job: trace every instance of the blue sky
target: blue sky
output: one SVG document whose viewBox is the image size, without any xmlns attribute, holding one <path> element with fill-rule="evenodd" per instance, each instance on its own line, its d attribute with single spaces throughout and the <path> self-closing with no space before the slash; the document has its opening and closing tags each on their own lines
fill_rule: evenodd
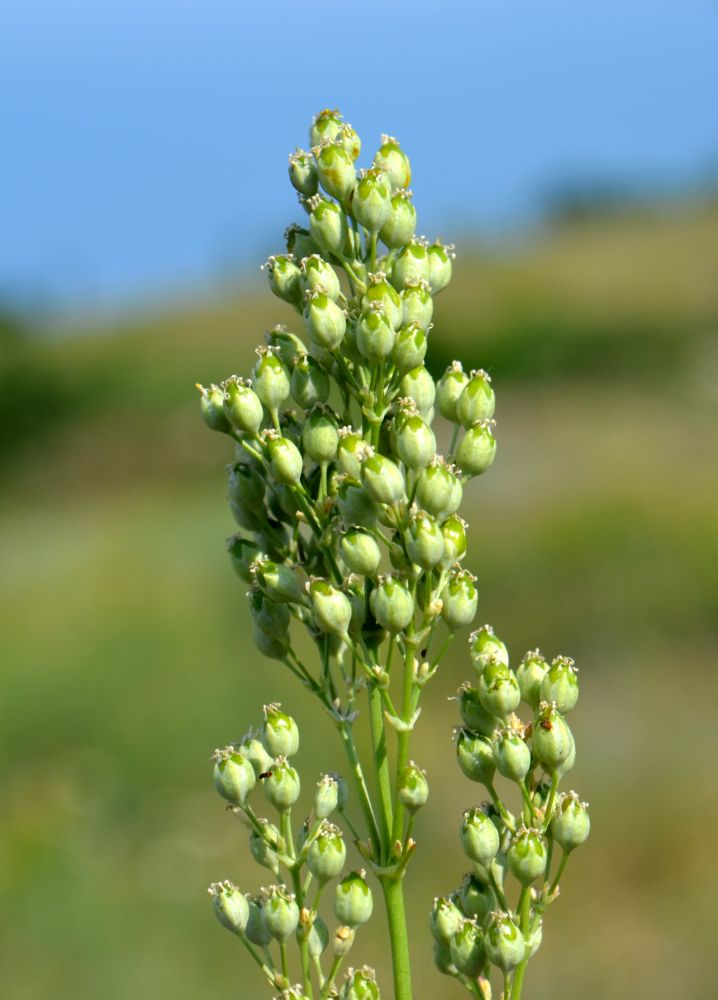
<svg viewBox="0 0 718 1000">
<path fill-rule="evenodd" d="M 4 0 L 0 13 L 0 295 L 43 298 L 62 305 L 112 305 L 202 285 L 240 265 L 252 266 L 281 245 L 282 229 L 301 214 L 285 175 L 287 153 L 305 142 L 311 113 L 326 105 L 340 107 L 364 139 L 367 165 L 380 131 L 398 136 L 412 158 L 420 230 L 429 234 L 494 233 L 534 216 L 545 191 L 564 181 L 604 178 L 640 189 L 687 186 L 718 165 L 718 9 L 712 0 L 484 0 L 339 4 L 313 0 L 257 4 L 234 0 Z"/>
</svg>

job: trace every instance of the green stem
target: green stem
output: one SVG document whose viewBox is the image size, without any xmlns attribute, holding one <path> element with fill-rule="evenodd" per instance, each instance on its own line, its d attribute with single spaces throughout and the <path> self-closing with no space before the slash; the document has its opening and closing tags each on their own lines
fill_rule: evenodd
<svg viewBox="0 0 718 1000">
<path fill-rule="evenodd" d="M 275 979 L 273 971 L 263 962 L 261 958 L 256 952 L 251 944 L 244 934 L 238 936 L 255 962 L 266 976 L 269 982 L 273 985 Z"/>
<path fill-rule="evenodd" d="M 569 857 L 569 853 L 563 853 L 557 872 L 549 888 L 549 895 L 553 894 L 558 886 L 561 877 L 568 862 Z"/>
<path fill-rule="evenodd" d="M 550 791 L 544 814 L 544 831 L 547 830 L 550 824 L 554 807 L 559 782 L 560 778 L 555 770 L 552 776 Z"/>
<path fill-rule="evenodd" d="M 412 991 L 410 961 L 402 879 L 385 878 L 381 880 L 387 916 L 392 958 L 394 990 L 394 1000 L 412 1000 Z"/>
<path fill-rule="evenodd" d="M 356 746 L 353 737 L 351 724 L 343 721 L 338 726 L 344 748 L 351 766 L 351 772 L 354 782 L 372 846 L 376 857 L 379 857 L 381 844 L 380 833 Z"/>
<path fill-rule="evenodd" d="M 328 975 L 324 983 L 319 1000 L 325 1000 L 329 995 L 332 986 L 343 961 L 343 956 L 336 956 L 333 962 Z"/>
<path fill-rule="evenodd" d="M 381 860 L 384 865 L 388 862 L 391 850 L 392 802 L 389 762 L 387 754 L 382 699 L 378 685 L 370 683 L 368 689 L 372 750 L 379 802 L 379 828 L 381 843 Z"/>
<path fill-rule="evenodd" d="M 520 928 L 525 941 L 530 932 L 530 891 L 528 887 L 523 887 L 521 891 L 518 908 L 520 919 Z M 516 970 L 513 977 L 510 996 L 512 1000 L 520 1000 L 525 972 L 529 958 L 528 954 L 519 965 Z"/>
<path fill-rule="evenodd" d="M 409 723 L 412 713 L 414 674 L 413 670 L 414 662 L 415 644 L 407 637 L 405 649 L 402 711 L 402 721 Z M 411 732 L 400 732 L 397 737 L 396 783 L 395 787 L 398 788 L 401 777 L 408 763 Z M 392 834 L 392 842 L 402 839 L 405 808 L 397 799 L 394 816 Z"/>
</svg>

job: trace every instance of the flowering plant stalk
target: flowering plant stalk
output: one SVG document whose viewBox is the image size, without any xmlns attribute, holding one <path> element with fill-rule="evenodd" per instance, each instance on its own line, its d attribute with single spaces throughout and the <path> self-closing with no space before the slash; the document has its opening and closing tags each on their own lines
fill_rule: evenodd
<svg viewBox="0 0 718 1000">
<path fill-rule="evenodd" d="M 336 111 L 317 114 L 310 130 L 310 151 L 297 150 L 289 159 L 289 176 L 309 219 L 286 232 L 287 252 L 270 258 L 266 266 L 271 290 L 300 316 L 306 340 L 281 325 L 267 331 L 249 380 L 236 376 L 199 390 L 205 423 L 235 441 L 234 459 L 229 466 L 229 504 L 241 531 L 227 542 L 234 570 L 246 582 L 256 645 L 263 655 L 282 662 L 329 714 L 346 757 L 347 782 L 332 771 L 319 778 L 308 819 L 297 829 L 294 817 L 302 786 L 293 760 L 300 745 L 296 722 L 276 704 L 266 705 L 262 727 L 214 753 L 214 785 L 248 829 L 252 857 L 273 874 L 276 883 L 248 897 L 228 880 L 209 887 L 217 917 L 241 940 L 272 988 L 285 998 L 379 998 L 379 986 L 370 967 L 341 969 L 360 927 L 373 915 L 372 875 L 378 884 L 387 916 L 395 1000 L 411 1000 L 412 990 L 403 882 L 415 851 L 414 818 L 430 794 L 425 772 L 411 758 L 411 741 L 421 709 L 421 697 L 455 633 L 471 625 L 479 602 L 475 577 L 461 565 L 467 551 L 466 524 L 459 514 L 465 483 L 486 471 L 495 459 L 494 391 L 485 371 L 466 372 L 455 361 L 436 383 L 424 364 L 435 298 L 451 279 L 453 248 L 417 237 L 409 159 L 396 140 L 384 135 L 369 170 L 356 171 L 361 139 Z M 541 894 L 530 888 L 540 848 L 550 855 L 555 840 L 568 852 L 565 832 L 583 806 L 555 795 L 569 756 L 557 762 L 544 745 L 574 746 L 561 712 L 567 710 L 563 691 L 577 691 L 572 665 L 522 666 L 519 679 L 510 671 L 504 645 L 486 628 L 471 637 L 472 658 L 479 674 L 477 689 L 462 687 L 460 705 L 465 724 L 458 737 L 459 763 L 470 778 L 485 782 L 493 802 L 466 815 L 461 832 L 463 848 L 476 865 L 461 891 L 436 901 L 431 916 L 438 967 L 483 1000 L 490 998 L 489 966 L 504 970 L 504 997 L 518 1000 L 527 956 L 538 946 L 541 914 L 556 891 L 561 868 Z M 495 768 L 519 785 L 523 799 L 522 824 L 508 811 L 492 785 Z M 294 626 L 306 628 L 317 646 L 317 664 L 305 662 L 292 642 Z M 526 685 L 540 717 L 532 730 L 513 714 Z M 436 410 L 452 427 L 447 456 L 438 455 L 433 425 Z M 503 886 L 507 870 L 520 879 L 518 916 L 510 909 Z M 277 816 L 276 824 L 258 815 L 250 799 L 258 785 Z M 345 832 L 330 817 L 342 823 L 358 853 L 358 866 L 347 874 Z M 320 907 L 332 882 L 335 926 L 328 928 Z M 361 725 L 366 725 L 370 753 L 362 755 Z M 297 944 L 298 961 L 291 967 L 289 943 Z M 548 788 L 537 776 L 540 766 L 549 777 Z"/>
</svg>

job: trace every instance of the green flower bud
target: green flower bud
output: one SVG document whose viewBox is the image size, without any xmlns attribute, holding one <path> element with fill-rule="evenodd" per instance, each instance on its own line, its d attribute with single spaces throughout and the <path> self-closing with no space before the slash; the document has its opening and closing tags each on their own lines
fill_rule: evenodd
<svg viewBox="0 0 718 1000">
<path fill-rule="evenodd" d="M 382 271 L 367 275 L 368 285 L 361 304 L 363 311 L 369 311 L 377 305 L 381 306 L 394 331 L 400 327 L 403 311 L 403 306 L 399 294 L 387 280 Z"/>
<path fill-rule="evenodd" d="M 440 517 L 445 511 L 451 500 L 452 486 L 452 476 L 444 460 L 439 456 L 435 456 L 430 463 L 419 475 L 416 482 L 415 499 L 420 506 L 435 517 Z"/>
<path fill-rule="evenodd" d="M 280 604 L 270 599 L 259 588 L 254 588 L 249 593 L 249 608 L 253 621 L 260 630 L 271 636 L 287 632 L 289 624 L 289 612 L 285 604 Z"/>
<path fill-rule="evenodd" d="M 290 485 L 299 485 L 303 469 L 303 458 L 301 453 L 294 443 L 287 437 L 283 437 L 276 431 L 265 432 L 266 446 L 273 478 L 279 483 Z"/>
<path fill-rule="evenodd" d="M 293 569 L 283 564 L 273 562 L 264 556 L 254 561 L 254 577 L 261 589 L 269 599 L 279 603 L 305 603 L 305 596 L 298 578 Z"/>
<path fill-rule="evenodd" d="M 380 994 L 373 970 L 365 966 L 358 970 L 349 970 L 339 996 L 341 1000 L 379 1000 Z"/>
<path fill-rule="evenodd" d="M 336 109 L 324 109 L 315 115 L 310 130 L 310 146 L 315 146 L 319 144 L 324 140 L 332 140 L 336 138 L 343 126 L 342 117 L 341 113 Z"/>
<path fill-rule="evenodd" d="M 384 174 L 377 170 L 364 171 L 352 193 L 350 210 L 355 220 L 372 234 L 379 233 L 387 220 L 391 209 L 391 190 Z"/>
<path fill-rule="evenodd" d="M 400 579 L 391 575 L 380 577 L 377 585 L 370 595 L 370 604 L 373 615 L 380 626 L 390 632 L 396 633 L 404 630 L 413 619 L 414 611 L 414 602 L 410 591 Z"/>
<path fill-rule="evenodd" d="M 460 831 L 460 837 L 463 850 L 470 859 L 486 867 L 490 865 L 498 853 L 500 840 L 497 828 L 484 807 L 476 807 L 464 813 Z"/>
<path fill-rule="evenodd" d="M 255 774 L 252 765 L 231 745 L 222 749 L 215 750 L 212 758 L 214 762 L 213 783 L 219 794 L 234 806 L 243 806 L 255 784 Z"/>
<path fill-rule="evenodd" d="M 561 767 L 567 760 L 575 747 L 570 729 L 563 717 L 558 711 L 554 703 L 542 701 L 539 707 L 538 715 L 533 727 L 532 740 L 532 746 L 534 754 L 547 771 L 551 772 Z"/>
<path fill-rule="evenodd" d="M 340 788 L 337 776 L 330 774 L 324 774 L 318 783 L 314 798 L 314 815 L 319 821 L 327 818 L 338 808 L 340 800 Z"/>
<path fill-rule="evenodd" d="M 424 281 L 419 281 L 415 283 L 406 283 L 400 294 L 403 306 L 402 325 L 408 325 L 415 323 L 425 329 L 429 328 L 433 314 L 433 303 L 428 282 Z M 392 271 L 392 280 L 395 284 L 394 275 Z"/>
<path fill-rule="evenodd" d="M 482 705 L 488 712 L 501 718 L 505 718 L 517 709 L 521 699 L 519 686 L 514 674 L 505 664 L 495 660 L 489 660 L 479 678 L 477 687 Z"/>
<path fill-rule="evenodd" d="M 341 880 L 336 888 L 334 907 L 335 916 L 340 923 L 355 928 L 367 922 L 371 918 L 373 907 L 373 899 L 371 891 L 364 878 L 364 871 L 350 873 Z"/>
<path fill-rule="evenodd" d="M 353 526 L 343 536 L 341 542 L 341 555 L 350 572 L 369 577 L 375 577 L 381 561 L 381 551 L 374 537 L 369 532 Z"/>
<path fill-rule="evenodd" d="M 228 497 L 231 505 L 238 506 L 244 513 L 244 517 L 240 515 L 239 519 L 243 521 L 247 515 L 253 524 L 258 524 L 257 515 L 262 505 L 265 493 L 265 483 L 258 466 L 242 462 L 227 465 L 228 477 Z"/>
<path fill-rule="evenodd" d="M 271 635 L 261 629 L 255 624 L 252 633 L 253 641 L 256 647 L 261 654 L 268 658 L 283 661 L 286 657 L 288 646 L 288 633 Z"/>
<path fill-rule="evenodd" d="M 330 351 L 336 350 L 344 337 L 346 330 L 346 316 L 344 310 L 325 293 L 316 290 L 307 294 L 303 316 L 306 329 L 310 337 L 320 346 Z"/>
<path fill-rule="evenodd" d="M 447 626 L 452 631 L 470 625 L 475 616 L 478 602 L 478 592 L 476 586 L 476 579 L 467 569 L 453 572 L 441 593 L 442 606 L 441 615 Z"/>
<path fill-rule="evenodd" d="M 417 222 L 416 211 L 411 201 L 412 193 L 404 188 L 395 192 L 392 197 L 390 210 L 386 220 L 379 234 L 381 239 L 390 250 L 397 250 L 409 243 L 414 236 Z"/>
<path fill-rule="evenodd" d="M 232 566 L 237 575 L 246 583 L 251 583 L 252 575 L 250 571 L 250 566 L 260 553 L 260 549 L 254 542 L 238 535 L 234 535 L 227 538 L 226 547 L 229 553 Z"/>
<path fill-rule="evenodd" d="M 469 779 L 487 785 L 492 781 L 496 766 L 494 752 L 494 747 L 492 741 L 484 736 L 476 735 L 466 729 L 459 729 L 456 746 L 457 760 L 462 771 Z"/>
<path fill-rule="evenodd" d="M 430 915 L 430 929 L 437 943 L 448 945 L 451 939 L 462 924 L 464 917 L 453 896 L 435 898 Z"/>
<path fill-rule="evenodd" d="M 477 978 L 486 963 L 486 955 L 481 930 L 474 921 L 466 918 L 450 941 L 450 953 L 452 961 L 457 970 L 472 979 Z"/>
<path fill-rule="evenodd" d="M 405 374 L 402 379 L 399 387 L 400 395 L 405 398 L 409 398 L 413 400 L 419 413 L 423 416 L 433 407 L 436 393 L 435 383 L 430 373 L 424 366 L 420 365 Z"/>
<path fill-rule="evenodd" d="M 392 350 L 391 357 L 396 369 L 400 374 L 408 372 L 424 363 L 428 344 L 427 333 L 417 323 L 406 326 L 402 326 L 397 333 Z"/>
<path fill-rule="evenodd" d="M 361 141 L 359 136 L 352 126 L 348 123 L 343 123 L 335 137 L 335 141 L 340 142 L 350 155 L 353 161 L 356 161 L 361 151 Z"/>
<path fill-rule="evenodd" d="M 261 739 L 255 734 L 254 730 L 250 730 L 236 746 L 237 750 L 243 758 L 251 763 L 256 777 L 263 773 L 271 767 L 274 757 L 268 753 Z"/>
<path fill-rule="evenodd" d="M 293 369 L 290 382 L 291 395 L 300 407 L 306 410 L 310 409 L 318 402 L 325 403 L 329 397 L 330 387 L 328 376 L 315 359 L 309 355 L 305 354 L 298 357 Z"/>
<path fill-rule="evenodd" d="M 306 228 L 300 226 L 295 223 L 286 228 L 284 235 L 287 250 L 295 259 L 300 261 L 304 258 L 318 252 L 319 248 Z"/>
<path fill-rule="evenodd" d="M 355 332 L 356 346 L 362 357 L 373 363 L 377 362 L 389 356 L 392 350 L 395 338 L 394 328 L 387 314 L 380 303 L 374 303 L 371 308 L 362 312 L 357 322 Z"/>
<path fill-rule="evenodd" d="M 350 951 L 355 939 L 355 929 L 345 925 L 340 925 L 336 930 L 332 938 L 332 952 L 337 957 L 345 957 Z"/>
<path fill-rule="evenodd" d="M 264 792 L 270 804 L 280 812 L 286 811 L 296 802 L 299 797 L 301 789 L 300 779 L 297 771 L 288 762 L 285 757 L 278 757 L 275 761 L 269 775 L 263 780 Z"/>
<path fill-rule="evenodd" d="M 386 174 L 393 190 L 407 189 L 411 181 L 411 168 L 409 159 L 400 146 L 398 140 L 388 135 L 381 135 L 381 145 L 374 158 L 374 166 Z"/>
<path fill-rule="evenodd" d="M 288 894 L 283 886 L 273 886 L 268 889 L 262 913 L 263 919 L 267 930 L 273 939 L 282 942 L 286 942 L 296 930 L 299 920 L 299 910 L 293 895 Z"/>
<path fill-rule="evenodd" d="M 329 932 L 327 926 L 320 916 L 316 915 L 307 936 L 307 944 L 310 957 L 314 958 L 318 958 L 323 954 L 327 947 L 329 942 Z"/>
<path fill-rule="evenodd" d="M 360 483 L 351 478 L 345 478 L 338 483 L 337 496 L 337 504 L 341 515 L 345 522 L 362 527 L 371 528 L 376 520 L 377 509 L 374 502 Z"/>
<path fill-rule="evenodd" d="M 454 977 L 459 973 L 456 967 L 453 963 L 451 957 L 450 947 L 435 940 L 433 950 L 433 958 L 434 964 L 438 971 L 443 974 L 449 976 Z"/>
<path fill-rule="evenodd" d="M 413 238 L 398 254 L 393 265 L 391 279 L 395 287 L 400 290 L 412 285 L 428 281 L 430 270 L 429 256 L 426 245 L 421 239 Z"/>
<path fill-rule="evenodd" d="M 496 741 L 494 751 L 497 769 L 505 777 L 516 782 L 522 782 L 531 767 L 531 751 L 519 733 L 513 730 L 504 730 Z"/>
<path fill-rule="evenodd" d="M 264 707 L 264 721 L 261 732 L 261 740 L 268 753 L 273 760 L 278 757 L 289 757 L 294 755 L 298 752 L 299 744 L 299 729 L 294 719 L 281 710 L 281 706 L 277 703 L 272 703 Z"/>
<path fill-rule="evenodd" d="M 469 377 L 464 371 L 460 361 L 455 360 L 449 365 L 437 384 L 436 404 L 442 416 L 452 422 L 458 423 L 457 408 L 458 401 L 469 381 Z"/>
<path fill-rule="evenodd" d="M 248 898 L 249 914 L 245 932 L 248 939 L 251 943 L 263 948 L 270 943 L 272 938 L 264 922 L 263 915 L 265 899 L 262 895 Z"/>
<path fill-rule="evenodd" d="M 543 679 L 548 669 L 548 664 L 538 650 L 526 652 L 516 672 L 516 676 L 520 688 L 522 700 L 535 711 L 538 709 L 541 699 L 541 687 Z"/>
<path fill-rule="evenodd" d="M 261 347 L 256 350 L 258 359 L 253 368 L 253 389 L 263 405 L 271 412 L 276 412 L 289 395 L 290 388 L 288 374 L 274 347 Z"/>
<path fill-rule="evenodd" d="M 445 519 L 441 527 L 442 536 L 444 548 L 442 560 L 443 565 L 447 566 L 464 558 L 467 548 L 466 522 L 456 514 Z"/>
<path fill-rule="evenodd" d="M 496 451 L 496 440 L 492 432 L 493 421 L 478 421 L 467 430 L 459 444 L 456 454 L 456 459 L 464 474 L 470 477 L 482 474 L 490 467 L 494 460 Z"/>
<path fill-rule="evenodd" d="M 249 844 L 251 854 L 256 863 L 271 870 L 277 877 L 279 873 L 279 862 L 277 852 L 275 848 L 279 840 L 279 831 L 273 824 L 260 820 L 264 832 L 264 836 L 253 829 L 250 833 Z"/>
<path fill-rule="evenodd" d="M 303 259 L 300 264 L 302 285 L 303 291 L 322 291 L 335 301 L 338 301 L 342 293 L 338 276 L 334 268 L 318 254 L 313 254 Z"/>
<path fill-rule="evenodd" d="M 397 798 L 409 813 L 413 814 L 426 804 L 429 796 L 429 788 L 425 772 L 419 768 L 412 760 L 401 774 L 397 787 Z"/>
<path fill-rule="evenodd" d="M 545 873 L 547 861 L 547 851 L 544 839 L 538 830 L 522 826 L 513 837 L 507 853 L 508 866 L 512 873 L 523 886 L 527 886 Z"/>
<path fill-rule="evenodd" d="M 480 700 L 478 691 L 466 683 L 459 688 L 457 697 L 460 714 L 465 726 L 474 732 L 487 737 L 492 737 L 499 724 L 499 719 L 485 710 Z"/>
<path fill-rule="evenodd" d="M 430 463 L 436 452 L 436 440 L 433 432 L 430 427 L 418 413 L 408 413 L 398 426 L 395 437 L 396 451 L 401 461 L 409 468 L 417 470 L 424 469 Z"/>
<path fill-rule="evenodd" d="M 208 890 L 212 900 L 213 909 L 218 920 L 226 928 L 234 933 L 241 935 L 246 928 L 249 916 L 249 905 L 247 899 L 234 884 L 229 881 L 225 881 L 211 884 Z"/>
<path fill-rule="evenodd" d="M 291 254 L 271 255 L 264 266 L 268 274 L 270 288 L 280 299 L 298 307 L 301 301 L 302 291 L 300 279 L 301 273 Z"/>
<path fill-rule="evenodd" d="M 405 497 L 405 483 L 403 474 L 397 465 L 389 458 L 367 447 L 361 467 L 361 475 L 362 483 L 368 494 L 375 502 L 393 505 L 400 502 Z"/>
<path fill-rule="evenodd" d="M 540 690 L 540 700 L 554 702 L 559 712 L 565 715 L 575 707 L 579 693 L 576 667 L 572 658 L 560 656 L 555 658 L 542 679 Z"/>
<path fill-rule="evenodd" d="M 201 396 L 200 400 L 201 414 L 204 421 L 210 429 L 224 433 L 229 433 L 232 428 L 224 410 L 224 392 L 219 386 L 212 384 L 206 388 L 197 383 L 196 387 L 200 392 Z"/>
<path fill-rule="evenodd" d="M 361 460 L 367 446 L 360 434 L 347 426 L 339 429 L 339 443 L 337 451 L 337 465 L 340 472 L 358 481 L 361 476 Z"/>
<path fill-rule="evenodd" d="M 350 602 L 346 595 L 325 580 L 317 579 L 311 579 L 307 586 L 313 617 L 317 626 L 321 631 L 343 637 L 346 636 L 352 615 L 352 610 Z"/>
<path fill-rule="evenodd" d="M 476 370 L 471 373 L 470 378 L 456 404 L 456 414 L 459 422 L 469 428 L 475 421 L 489 419 L 493 417 L 495 409 L 495 396 L 489 375 L 484 370 Z"/>
<path fill-rule="evenodd" d="M 303 433 L 303 446 L 305 454 L 319 464 L 327 464 L 335 458 L 339 439 L 337 422 L 331 411 L 323 404 L 317 404 L 306 418 Z"/>
<path fill-rule="evenodd" d="M 587 802 L 581 802 L 576 792 L 569 792 L 559 796 L 551 821 L 551 831 L 556 841 L 567 854 L 585 842 L 590 832 L 590 822 Z"/>
<path fill-rule="evenodd" d="M 451 279 L 452 273 L 452 261 L 455 256 L 453 245 L 444 245 L 437 241 L 428 247 L 428 253 L 430 265 L 429 281 L 432 294 L 436 295 L 447 286 Z"/>
<path fill-rule="evenodd" d="M 223 404 L 224 414 L 231 425 L 240 431 L 250 434 L 255 434 L 261 426 L 264 415 L 262 405 L 257 395 L 250 387 L 247 381 L 236 376 L 232 376 L 221 385 L 224 391 Z"/>
<path fill-rule="evenodd" d="M 492 625 L 486 624 L 471 634 L 469 638 L 470 656 L 473 665 L 479 677 L 489 662 L 497 662 L 509 667 L 509 658 L 506 645 L 495 635 Z"/>
<path fill-rule="evenodd" d="M 311 842 L 306 858 L 306 863 L 309 870 L 321 884 L 339 876 L 344 866 L 346 858 L 346 848 L 339 828 L 324 820 L 315 839 Z"/>
<path fill-rule="evenodd" d="M 340 206 L 335 202 L 327 200 L 318 195 L 307 203 L 311 209 L 310 220 L 310 233 L 313 240 L 323 252 L 342 256 L 349 239 L 349 234 L 346 217 Z"/>
<path fill-rule="evenodd" d="M 492 888 L 484 884 L 472 873 L 466 873 L 459 891 L 459 899 L 462 911 L 467 917 L 475 919 L 482 926 L 497 904 L 496 898 Z"/>
<path fill-rule="evenodd" d="M 289 175 L 291 183 L 300 194 L 308 198 L 316 194 L 318 187 L 318 177 L 316 164 L 310 153 L 298 148 L 289 157 Z"/>
<path fill-rule="evenodd" d="M 357 178 L 353 158 L 340 142 L 326 141 L 319 146 L 313 147 L 312 151 L 315 156 L 319 182 L 326 192 L 340 201 L 344 201 L 350 194 L 355 186 Z"/>
<path fill-rule="evenodd" d="M 444 538 L 441 529 L 434 518 L 429 514 L 423 511 L 415 511 L 410 517 L 406 539 L 406 545 L 409 556 L 413 562 L 425 570 L 430 570 L 442 560 L 444 553 Z"/>
<path fill-rule="evenodd" d="M 490 961 L 507 974 L 522 962 L 525 956 L 526 946 L 520 930 L 513 917 L 509 914 L 496 911 L 492 916 L 484 937 L 486 951 Z"/>
</svg>

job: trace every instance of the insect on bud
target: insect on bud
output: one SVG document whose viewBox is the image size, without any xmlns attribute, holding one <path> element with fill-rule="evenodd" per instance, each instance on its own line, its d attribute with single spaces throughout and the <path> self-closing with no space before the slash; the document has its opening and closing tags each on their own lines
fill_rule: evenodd
<svg viewBox="0 0 718 1000">
<path fill-rule="evenodd" d="M 316 160 L 318 178 L 321 185 L 328 194 L 340 201 L 344 201 L 351 193 L 356 183 L 356 173 L 353 158 L 340 142 L 334 141 L 326 141 L 312 149 Z"/>
<path fill-rule="evenodd" d="M 407 189 L 411 181 L 411 168 L 409 158 L 401 148 L 397 139 L 387 135 L 381 135 L 381 145 L 374 158 L 374 166 L 386 174 L 393 190 Z"/>
<path fill-rule="evenodd" d="M 465 427 L 470 427 L 475 421 L 489 419 L 493 417 L 495 409 L 495 397 L 490 378 L 482 369 L 471 373 L 469 381 L 464 388 L 456 404 L 456 414 L 459 422 Z"/>
<path fill-rule="evenodd" d="M 307 585 L 307 590 L 310 600 L 313 617 L 318 628 L 323 632 L 343 637 L 347 634 L 352 615 L 351 603 L 345 594 L 325 580 L 319 579 L 311 579 Z"/>
<path fill-rule="evenodd" d="M 371 891 L 364 878 L 364 872 L 352 872 L 339 882 L 336 888 L 334 904 L 334 912 L 337 919 L 340 923 L 355 928 L 365 923 L 370 919 L 373 909 L 373 899 Z"/>
<path fill-rule="evenodd" d="M 565 715 L 571 711 L 577 703 L 579 691 L 576 669 L 573 660 L 568 657 L 559 656 L 555 658 L 542 679 L 540 690 L 540 697 L 542 701 L 554 702 L 559 712 Z"/>
<path fill-rule="evenodd" d="M 281 706 L 277 702 L 264 706 L 264 721 L 261 732 L 261 739 L 265 748 L 272 759 L 279 757 L 289 757 L 295 755 L 299 748 L 299 730 L 295 720 L 281 710 Z"/>
<path fill-rule="evenodd" d="M 538 709 L 541 699 L 541 687 L 543 679 L 548 669 L 548 664 L 538 650 L 526 652 L 516 672 L 516 676 L 520 688 L 522 700 L 535 711 Z"/>
<path fill-rule="evenodd" d="M 270 804 L 280 812 L 286 811 L 296 802 L 299 797 L 301 789 L 300 779 L 297 771 L 288 762 L 285 757 L 279 757 L 274 763 L 268 776 L 263 779 L 264 792 Z"/>
<path fill-rule="evenodd" d="M 268 275 L 270 288 L 276 296 L 293 305 L 298 306 L 301 301 L 302 291 L 300 279 L 301 273 L 291 254 L 271 255 L 265 265 Z"/>
<path fill-rule="evenodd" d="M 545 842 L 539 831 L 522 826 L 512 840 L 507 854 L 508 864 L 512 873 L 523 886 L 527 886 L 544 874 L 547 862 L 547 852 Z"/>
<path fill-rule="evenodd" d="M 350 206 L 350 210 L 355 220 L 372 234 L 377 234 L 383 227 L 391 211 L 391 190 L 385 175 L 379 170 L 369 170 L 364 172 L 353 191 Z"/>
<path fill-rule="evenodd" d="M 585 842 L 590 832 L 590 820 L 588 812 L 588 804 L 580 801 L 579 796 L 574 791 L 560 795 L 556 805 L 551 822 L 551 831 L 555 839 L 567 854 Z"/>
<path fill-rule="evenodd" d="M 318 187 L 318 177 L 316 164 L 311 154 L 301 149 L 297 149 L 289 157 L 289 175 L 291 183 L 300 194 L 308 198 L 316 194 Z"/>
<path fill-rule="evenodd" d="M 486 954 L 481 930 L 473 920 L 465 919 L 450 941 L 450 953 L 453 964 L 459 972 L 471 979 L 476 979 L 486 963 Z"/>
<path fill-rule="evenodd" d="M 410 243 L 415 233 L 417 221 L 416 210 L 412 202 L 412 192 L 401 188 L 393 194 L 389 213 L 380 233 L 380 238 L 390 250 L 397 250 Z"/>
<path fill-rule="evenodd" d="M 308 293 L 303 315 L 305 326 L 309 335 L 315 343 L 329 351 L 335 350 L 339 345 L 344 337 L 346 330 L 346 316 L 343 309 L 325 293 L 317 289 Z"/>
<path fill-rule="evenodd" d="M 340 829 L 324 819 L 315 839 L 311 842 L 306 858 L 307 867 L 321 885 L 338 876 L 342 871 L 346 858 L 346 849 Z"/>
<path fill-rule="evenodd" d="M 225 928 L 241 936 L 245 930 L 249 917 L 249 905 L 247 899 L 234 884 L 226 880 L 221 882 L 211 884 L 208 890 L 211 897 L 213 909 L 218 920 Z"/>
<path fill-rule="evenodd" d="M 570 729 L 563 717 L 558 711 L 554 703 L 542 701 L 539 707 L 539 712 L 533 727 L 532 740 L 532 746 L 534 754 L 547 771 L 552 772 L 557 770 L 566 763 L 575 747 Z"/>
<path fill-rule="evenodd" d="M 492 432 L 493 421 L 477 421 L 467 430 L 459 444 L 456 454 L 456 459 L 465 475 L 471 477 L 482 474 L 490 467 L 494 460 L 496 451 L 496 440 Z"/>
<path fill-rule="evenodd" d="M 414 602 L 410 591 L 400 579 L 391 575 L 379 577 L 379 582 L 371 594 L 370 599 L 371 610 L 378 624 L 389 632 L 396 633 L 404 630 L 413 618 L 414 612 Z"/>
<path fill-rule="evenodd" d="M 362 529 L 353 526 L 343 536 L 341 540 L 341 555 L 350 572 L 369 577 L 375 577 L 381 561 L 381 551 L 373 535 Z"/>
<path fill-rule="evenodd" d="M 456 747 L 457 760 L 462 771 L 470 780 L 482 783 L 488 786 L 492 781 L 496 766 L 493 743 L 488 737 L 475 734 L 463 728 L 458 731 Z"/>
<path fill-rule="evenodd" d="M 240 754 L 235 747 L 230 745 L 226 748 L 215 750 L 212 758 L 214 762 L 213 783 L 219 794 L 234 806 L 243 806 L 255 784 L 255 773 L 251 763 Z"/>
<path fill-rule="evenodd" d="M 442 606 L 441 615 L 448 628 L 452 631 L 469 626 L 475 617 L 478 601 L 478 591 L 476 587 L 476 578 L 467 570 L 459 570 L 453 573 L 441 593 Z"/>
<path fill-rule="evenodd" d="M 481 702 L 486 711 L 501 718 L 505 718 L 519 706 L 521 697 L 518 683 L 512 671 L 502 662 L 490 658 L 478 680 L 477 688 Z"/>
<path fill-rule="evenodd" d="M 511 914 L 495 911 L 487 928 L 484 939 L 487 954 L 491 962 L 507 974 L 524 960 L 526 949 L 524 939 L 518 926 Z"/>
<path fill-rule="evenodd" d="M 483 807 L 476 807 L 465 812 L 463 818 L 460 830 L 460 838 L 464 852 L 470 859 L 486 867 L 490 865 L 498 852 L 500 840 L 496 826 Z"/>
<path fill-rule="evenodd" d="M 429 788 L 425 773 L 412 761 L 404 770 L 400 777 L 397 788 L 397 798 L 409 813 L 413 814 L 426 804 L 429 796 Z"/>
<path fill-rule="evenodd" d="M 219 386 L 212 384 L 208 387 L 204 387 L 197 383 L 196 387 L 200 393 L 200 405 L 202 418 L 210 429 L 224 433 L 229 433 L 232 428 L 224 410 L 224 392 Z"/>
<path fill-rule="evenodd" d="M 310 409 L 317 403 L 324 403 L 328 400 L 330 391 L 329 377 L 316 360 L 311 356 L 303 353 L 297 359 L 294 365 L 290 381 L 290 388 L 292 396 L 299 406 L 306 410 Z"/>
<path fill-rule="evenodd" d="M 262 913 L 265 925 L 271 937 L 280 942 L 286 942 L 296 930 L 299 920 L 299 910 L 293 895 L 288 894 L 283 886 L 273 886 L 268 889 Z"/>
</svg>

